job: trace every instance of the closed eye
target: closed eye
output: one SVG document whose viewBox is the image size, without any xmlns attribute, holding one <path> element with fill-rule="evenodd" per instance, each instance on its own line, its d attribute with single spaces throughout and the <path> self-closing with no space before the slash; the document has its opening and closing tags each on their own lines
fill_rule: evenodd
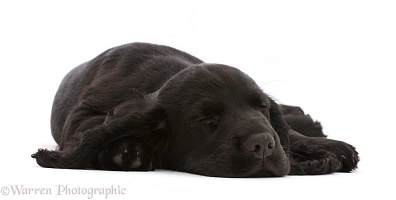
<svg viewBox="0 0 396 200">
<path fill-rule="evenodd" d="M 258 108 L 262 114 L 268 118 L 269 116 L 269 107 L 266 105 L 268 104 L 262 103 L 258 105 Z"/>
<path fill-rule="evenodd" d="M 270 104 L 268 96 L 264 94 L 262 90 L 257 88 L 254 88 L 251 92 L 248 99 L 248 102 L 257 109 L 261 111 L 263 114 L 267 114 L 268 112 L 269 107 Z"/>
<path fill-rule="evenodd" d="M 210 117 L 204 117 L 197 120 L 197 122 L 201 124 L 212 125 L 217 125 L 218 121 L 218 117 L 217 116 L 214 116 Z"/>
<path fill-rule="evenodd" d="M 213 98 L 206 98 L 204 99 L 198 103 L 197 107 L 194 112 L 194 113 L 191 118 L 192 119 L 193 119 L 191 126 L 194 127 L 202 127 L 204 126 L 212 128 L 216 127 L 219 122 L 220 117 L 223 110 L 223 104 L 219 101 Z"/>
<path fill-rule="evenodd" d="M 268 106 L 264 103 L 262 103 L 258 105 L 259 109 L 263 110 L 268 109 Z"/>
<path fill-rule="evenodd" d="M 218 125 L 219 119 L 219 117 L 215 116 L 211 116 L 207 117 L 208 116 L 199 118 L 191 123 L 191 127 L 195 128 L 199 128 L 206 127 L 214 128 Z"/>
</svg>

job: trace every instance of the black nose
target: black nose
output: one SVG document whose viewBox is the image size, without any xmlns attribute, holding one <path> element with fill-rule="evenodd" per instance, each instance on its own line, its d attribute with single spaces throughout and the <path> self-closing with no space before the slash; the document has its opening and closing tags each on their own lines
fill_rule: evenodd
<svg viewBox="0 0 396 200">
<path fill-rule="evenodd" d="M 262 158 L 266 158 L 272 154 L 274 150 L 275 144 L 274 138 L 268 133 L 260 133 L 258 134 L 250 135 L 245 141 L 244 145 L 246 149 L 250 152 L 254 153 L 256 157 Z"/>
</svg>

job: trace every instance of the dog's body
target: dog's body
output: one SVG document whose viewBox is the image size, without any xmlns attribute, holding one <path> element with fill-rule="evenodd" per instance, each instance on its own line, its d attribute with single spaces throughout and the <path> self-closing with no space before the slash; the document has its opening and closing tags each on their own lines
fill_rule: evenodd
<svg viewBox="0 0 396 200">
<path fill-rule="evenodd" d="M 55 97 L 51 120 L 51 128 L 53 136 L 59 147 L 57 151 L 40 150 L 33 156 L 42 167 L 71 168 L 117 169 L 122 165 L 121 170 L 151 170 L 153 165 L 160 168 L 190 172 L 210 176 L 239 177 L 280 176 L 288 174 L 324 174 L 339 171 L 351 171 L 357 167 L 358 157 L 353 147 L 345 143 L 325 138 L 309 138 L 289 129 L 278 105 L 261 90 L 250 77 L 237 69 L 223 65 L 208 64 L 190 55 L 170 47 L 139 43 L 134 43 L 110 49 L 94 59 L 75 68 L 65 77 Z M 126 149 L 134 149 L 134 143 L 142 146 L 133 152 L 140 152 L 145 165 L 138 165 L 136 159 L 119 159 L 121 154 Z M 111 149 L 112 159 L 102 156 L 109 146 L 124 146 L 123 148 Z"/>
</svg>

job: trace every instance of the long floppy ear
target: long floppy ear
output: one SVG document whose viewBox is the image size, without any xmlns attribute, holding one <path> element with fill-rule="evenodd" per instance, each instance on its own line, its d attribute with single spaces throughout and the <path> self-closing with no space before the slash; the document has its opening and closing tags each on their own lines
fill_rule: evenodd
<svg viewBox="0 0 396 200">
<path fill-rule="evenodd" d="M 98 152 L 109 142 L 127 137 L 134 137 L 143 141 L 150 147 L 155 154 L 159 154 L 166 148 L 168 139 L 166 133 L 165 121 L 166 117 L 165 111 L 162 107 L 145 105 L 139 104 L 143 107 L 139 107 L 129 110 L 125 109 L 132 106 L 137 106 L 135 102 L 128 102 L 117 108 L 119 112 L 118 112 L 113 116 L 109 116 L 104 123 L 100 125 L 87 130 L 83 133 L 80 141 L 75 144 L 74 148 L 68 148 L 62 151 L 52 151 L 44 149 L 39 149 L 38 152 L 32 155 L 40 166 L 52 168 L 63 168 L 82 169 L 90 167 L 91 161 L 96 157 Z"/>
<path fill-rule="evenodd" d="M 270 121 L 271 125 L 277 133 L 280 139 L 281 144 L 287 154 L 290 150 L 289 132 L 290 128 L 283 117 L 280 107 L 274 100 L 270 99 L 270 104 L 271 102 L 270 109 Z"/>
</svg>

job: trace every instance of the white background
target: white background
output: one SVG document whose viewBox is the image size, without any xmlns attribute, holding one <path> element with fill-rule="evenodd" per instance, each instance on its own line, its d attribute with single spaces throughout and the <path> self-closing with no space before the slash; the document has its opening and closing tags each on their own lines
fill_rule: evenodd
<svg viewBox="0 0 396 200">
<path fill-rule="evenodd" d="M 11 193 L 6 196 L 0 195 L 0 199 L 88 199 L 87 195 L 57 195 L 56 185 L 67 185 L 71 188 L 108 188 L 112 185 L 127 189 L 125 195 L 110 195 L 107 199 L 140 199 L 145 198 L 204 199 L 208 197 L 219 199 L 344 199 L 348 198 L 359 199 L 395 199 L 394 182 L 394 146 L 395 87 L 396 47 L 396 6 L 394 1 L 350 1 L 346 0 L 320 1 L 268 1 L 236 3 L 229 1 L 143 1 L 74 1 L 14 1 L 0 2 L 0 87 L 1 91 L 0 140 L 0 188 L 16 184 L 29 188 L 51 188 L 52 195 L 15 195 Z M 332 139 L 344 140 L 356 146 L 361 158 L 358 170 L 352 173 L 320 176 L 290 176 L 282 178 L 265 178 L 245 179 L 213 178 L 160 170 L 148 173 L 50 169 L 40 168 L 30 156 L 39 147 L 55 148 L 55 143 L 51 136 L 49 123 L 52 100 L 58 86 L 64 75 L 75 66 L 92 58 L 110 47 L 137 41 L 169 45 L 192 54 L 207 62 L 227 64 L 238 68 L 250 75 L 268 93 L 282 103 L 302 106 L 312 117 L 321 121 L 325 132 Z M 104 199 L 104 196 L 95 195 L 93 199 Z"/>
</svg>

